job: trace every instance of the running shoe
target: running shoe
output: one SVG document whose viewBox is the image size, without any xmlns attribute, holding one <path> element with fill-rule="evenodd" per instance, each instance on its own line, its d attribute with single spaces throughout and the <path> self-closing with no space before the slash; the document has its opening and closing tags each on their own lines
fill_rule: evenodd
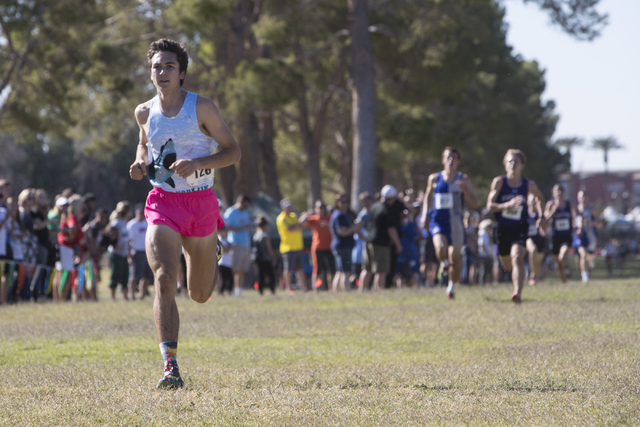
<svg viewBox="0 0 640 427">
<path fill-rule="evenodd" d="M 530 283 L 528 284 L 532 286 L 536 285 L 536 280 L 537 279 L 533 278 L 531 279 L 530 279 L 528 283 Z"/>
<path fill-rule="evenodd" d="M 438 280 L 441 286 L 442 285 L 447 284 L 449 280 L 449 275 L 448 271 L 450 266 L 442 264 L 440 270 L 438 277 Z"/>
<path fill-rule="evenodd" d="M 224 253 L 224 248 L 221 243 L 219 239 L 217 242 L 217 257 L 218 263 L 220 260 Z"/>
<path fill-rule="evenodd" d="M 159 389 L 175 389 L 182 388 L 184 384 L 179 372 L 178 366 L 174 365 L 167 365 L 163 378 L 158 382 L 157 387 Z"/>
<path fill-rule="evenodd" d="M 520 304 L 521 302 L 521 295 L 518 293 L 513 293 L 511 296 L 512 301 L 516 304 Z"/>
<path fill-rule="evenodd" d="M 449 284 L 446 291 L 447 299 L 449 300 L 453 300 L 455 297 L 455 289 L 453 285 L 453 283 L 449 283 Z"/>
</svg>

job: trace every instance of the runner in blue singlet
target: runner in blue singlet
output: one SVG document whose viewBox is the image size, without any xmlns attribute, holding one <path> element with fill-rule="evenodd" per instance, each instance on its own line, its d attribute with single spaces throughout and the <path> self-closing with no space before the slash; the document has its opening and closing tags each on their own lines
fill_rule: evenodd
<svg viewBox="0 0 640 427">
<path fill-rule="evenodd" d="M 529 285 L 534 285 L 541 280 L 541 268 L 547 247 L 547 241 L 545 237 L 545 230 L 539 226 L 540 222 L 539 219 L 540 218 L 539 211 L 541 210 L 538 204 L 538 199 L 529 194 L 528 199 L 528 221 L 529 229 L 526 244 L 526 248 L 529 255 Z"/>
<path fill-rule="evenodd" d="M 597 243 L 597 229 L 602 223 L 597 213 L 589 202 L 588 197 L 585 190 L 580 190 L 577 195 L 578 202 L 575 217 L 576 230 L 574 234 L 573 245 L 577 250 L 580 256 L 579 265 L 583 282 L 588 282 L 591 268 L 592 269 Z"/>
<path fill-rule="evenodd" d="M 430 175 L 424 197 L 421 223 L 422 229 L 429 230 L 432 235 L 437 257 L 441 263 L 443 277 L 448 275 L 448 285 L 446 293 L 448 299 L 453 299 L 455 294 L 454 284 L 459 284 L 462 266 L 461 249 L 464 243 L 465 232 L 463 222 L 463 217 L 465 202 L 472 210 L 477 208 L 477 199 L 468 176 L 459 172 L 457 168 L 460 162 L 460 154 L 458 150 L 452 147 L 446 147 L 443 152 L 442 163 L 444 167 L 443 171 Z"/>
<path fill-rule="evenodd" d="M 557 268 L 559 278 L 565 284 L 567 280 L 565 272 L 568 261 L 568 255 L 572 240 L 572 235 L 574 227 L 573 219 L 575 216 L 575 211 L 570 202 L 566 198 L 565 188 L 559 184 L 553 186 L 553 198 L 547 202 L 545 209 L 545 218 L 551 221 L 552 249 L 552 255 Z"/>
<path fill-rule="evenodd" d="M 497 235 L 499 258 L 505 270 L 511 270 L 514 289 L 511 299 L 516 304 L 521 302 L 521 295 L 525 277 L 524 264 L 525 247 L 529 228 L 527 195 L 531 194 L 539 200 L 540 208 L 544 203 L 544 198 L 534 181 L 523 178 L 522 173 L 526 160 L 524 153 L 516 149 L 509 149 L 505 155 L 503 162 L 506 171 L 506 175 L 495 177 L 492 182 L 487 202 L 487 209 L 495 214 L 498 223 Z M 540 217 L 538 227 L 543 221 L 542 212 L 538 212 Z"/>
</svg>

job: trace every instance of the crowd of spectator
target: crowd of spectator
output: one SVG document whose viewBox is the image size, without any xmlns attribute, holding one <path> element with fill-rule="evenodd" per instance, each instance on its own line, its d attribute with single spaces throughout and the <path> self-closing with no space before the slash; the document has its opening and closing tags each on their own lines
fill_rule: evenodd
<svg viewBox="0 0 640 427">
<path fill-rule="evenodd" d="M 129 202 L 121 201 L 110 215 L 106 209 L 96 209 L 96 196 L 91 193 L 80 195 L 70 188 L 51 198 L 44 189 L 27 188 L 20 191 L 17 198 L 12 196 L 12 184 L 3 178 L 0 182 L 0 271 L 2 275 L 0 285 L 0 304 L 37 300 L 70 301 L 98 300 L 97 286 L 100 281 L 101 266 L 106 253 L 110 269 L 109 286 L 112 298 L 116 299 L 116 290 L 120 285 L 124 299 L 134 298 L 137 292 L 143 298 L 149 295 L 148 286 L 152 279 L 144 250 L 144 238 L 147 226 L 142 205 L 136 206 L 133 219 Z"/>
<path fill-rule="evenodd" d="M 224 213 L 225 227 L 218 236 L 225 250 L 221 264 L 222 279 L 217 289 L 220 294 L 228 292 L 238 296 L 242 294 L 242 279 L 251 268 L 255 268 L 255 286 L 261 294 L 267 289 L 274 293 L 279 288 L 288 293 L 327 290 L 331 292 L 424 286 L 429 287 L 439 285 L 438 270 L 440 264 L 436 257 L 431 234 L 419 224 L 424 193 L 411 190 L 399 192 L 392 185 L 386 185 L 375 196 L 365 192 L 359 195 L 360 212 L 352 211 L 347 194 L 337 194 L 333 205 L 328 206 L 321 200 L 315 201 L 314 208 L 299 215 L 293 211 L 291 200 L 285 198 L 279 202 L 281 211 L 273 225 L 263 215 L 251 220 L 249 215 L 251 199 L 243 195 Z M 463 250 L 463 282 L 469 284 L 492 282 L 498 279 L 492 231 L 493 223 L 487 214 L 471 211 L 465 216 L 466 244 Z M 276 226 L 280 241 L 277 248 L 267 233 L 272 225 Z M 305 249 L 303 234 L 305 228 L 311 229 L 311 243 L 309 251 Z M 309 274 L 305 274 L 305 262 L 311 266 Z"/>
<path fill-rule="evenodd" d="M 241 195 L 223 214 L 225 226 L 217 235 L 224 251 L 219 263 L 217 293 L 241 296 L 247 277 L 255 278 L 255 287 L 261 295 L 267 290 L 274 294 L 278 288 L 288 293 L 324 290 L 336 293 L 356 289 L 362 291 L 371 289 L 438 286 L 442 280 L 438 275 L 440 264 L 436 257 L 432 236 L 420 224 L 424 193 L 411 190 L 399 191 L 387 184 L 375 196 L 365 192 L 359 195 L 360 212 L 352 211 L 347 194 L 338 194 L 330 207 L 318 199 L 312 209 L 297 216 L 289 199 L 280 200 L 281 211 L 273 225 L 265 216 L 250 217 L 251 198 Z M 145 254 L 145 236 L 147 228 L 143 207 L 140 203 L 132 209 L 128 201 L 119 202 L 111 213 L 104 209 L 96 209 L 96 196 L 91 193 L 80 195 L 69 188 L 52 198 L 42 189 L 26 188 L 15 198 L 9 181 L 0 179 L 0 304 L 39 300 L 70 301 L 97 300 L 101 268 L 108 263 L 110 296 L 115 301 L 119 289 L 123 299 L 146 298 L 154 279 Z M 470 210 L 464 216 L 465 244 L 462 250 L 462 284 L 482 284 L 500 282 L 504 273 L 497 259 L 493 231 L 494 223 L 484 208 L 481 212 Z M 610 273 L 615 260 L 620 264 L 621 245 L 612 240 L 603 250 Z M 306 250 L 303 235 L 305 227 L 312 231 L 310 250 Z M 178 292 L 187 285 L 184 267 L 178 279 Z M 279 245 L 272 242 L 269 231 L 274 226 L 278 229 Z M 549 263 L 542 263 L 544 269 L 553 268 Z"/>
</svg>

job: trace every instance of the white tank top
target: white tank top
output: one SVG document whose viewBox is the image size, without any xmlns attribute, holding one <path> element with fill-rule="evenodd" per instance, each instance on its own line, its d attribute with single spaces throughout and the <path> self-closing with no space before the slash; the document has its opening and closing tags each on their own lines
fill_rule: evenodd
<svg viewBox="0 0 640 427">
<path fill-rule="evenodd" d="M 163 115 L 157 94 L 152 100 L 149 117 L 148 143 L 147 145 L 149 156 L 148 174 L 151 184 L 166 191 L 181 193 L 206 190 L 213 186 L 214 178 L 214 169 L 200 169 L 186 179 L 167 169 L 176 159 L 195 159 L 211 155 L 219 144 L 212 138 L 202 133 L 199 127 L 196 109 L 197 94 L 188 91 L 182 107 L 177 116 L 169 118 Z"/>
</svg>

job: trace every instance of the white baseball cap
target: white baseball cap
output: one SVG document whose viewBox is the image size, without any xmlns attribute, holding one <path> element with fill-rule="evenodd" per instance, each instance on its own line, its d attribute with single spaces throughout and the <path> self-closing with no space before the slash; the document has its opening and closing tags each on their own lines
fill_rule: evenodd
<svg viewBox="0 0 640 427">
<path fill-rule="evenodd" d="M 291 207 L 292 205 L 291 201 L 288 199 L 282 199 L 280 203 L 282 209 L 286 208 Z"/>
<path fill-rule="evenodd" d="M 381 192 L 381 196 L 386 199 L 389 199 L 397 196 L 398 192 L 394 186 L 390 185 L 386 185 L 382 188 Z"/>
<path fill-rule="evenodd" d="M 56 206 L 59 207 L 64 206 L 69 204 L 68 199 L 67 197 L 61 196 L 63 197 L 59 197 L 56 201 Z"/>
</svg>

